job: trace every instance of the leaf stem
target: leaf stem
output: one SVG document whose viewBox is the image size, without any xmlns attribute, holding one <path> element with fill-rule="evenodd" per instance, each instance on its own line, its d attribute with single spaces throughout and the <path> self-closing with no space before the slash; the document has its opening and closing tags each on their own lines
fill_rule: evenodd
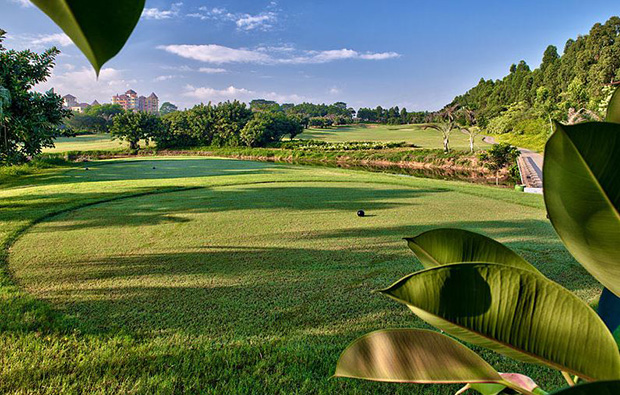
<svg viewBox="0 0 620 395">
<path fill-rule="evenodd" d="M 575 386 L 575 382 L 574 381 L 570 375 L 570 374 L 564 371 L 561 371 L 561 373 L 564 378 L 569 385 L 570 387 Z"/>
</svg>

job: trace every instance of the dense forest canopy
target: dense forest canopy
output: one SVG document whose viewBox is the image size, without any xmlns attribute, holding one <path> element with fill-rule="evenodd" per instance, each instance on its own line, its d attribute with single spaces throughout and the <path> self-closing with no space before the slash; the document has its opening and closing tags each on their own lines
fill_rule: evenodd
<svg viewBox="0 0 620 395">
<path fill-rule="evenodd" d="M 533 70 L 523 61 L 510 66 L 509 74 L 500 80 L 489 80 L 481 79 L 477 85 L 464 94 L 455 98 L 451 105 L 456 104 L 476 111 L 479 124 L 493 133 L 546 134 L 549 130 L 549 119 L 569 121 L 569 114 L 580 113 L 586 118 L 595 118 L 602 115 L 612 92 L 620 77 L 620 18 L 614 15 L 604 24 L 596 23 L 587 34 L 567 41 L 561 55 L 555 46 L 549 45 L 544 52 L 540 66 Z"/>
</svg>

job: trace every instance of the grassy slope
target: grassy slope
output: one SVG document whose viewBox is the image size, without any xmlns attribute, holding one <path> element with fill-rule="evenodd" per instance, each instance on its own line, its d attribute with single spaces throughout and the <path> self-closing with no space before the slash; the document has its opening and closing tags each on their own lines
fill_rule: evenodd
<svg viewBox="0 0 620 395">
<path fill-rule="evenodd" d="M 312 129 L 306 130 L 298 137 L 305 139 L 313 139 L 331 142 L 356 141 L 385 141 L 413 143 L 422 148 L 433 149 L 439 149 L 443 148 L 441 135 L 438 131 L 432 130 L 424 130 L 418 125 L 357 125 L 355 126 L 346 126 L 329 129 Z M 469 140 L 467 135 L 457 131 L 453 131 L 451 138 L 451 147 L 455 149 L 469 150 Z M 484 148 L 490 146 L 483 142 L 481 135 L 476 140 L 477 148 Z"/>
<path fill-rule="evenodd" d="M 89 162 L 90 169 L 50 170 L 14 182 L 0 192 L 0 240 L 5 246 L 34 222 L 53 213 L 107 199 L 183 187 L 200 189 L 151 195 L 94 205 L 48 218 L 18 239 L 11 249 L 10 274 L 0 275 L 0 392 L 69 393 L 171 393 L 176 392 L 241 393 L 454 393 L 455 387 L 394 385 L 330 379 L 339 353 L 355 336 L 384 327 L 426 327 L 403 307 L 370 292 L 418 268 L 401 238 L 436 226 L 458 226 L 497 237 L 533 261 L 547 275 L 592 302 L 598 286 L 566 253 L 545 218 L 541 197 L 473 185 L 331 169 L 308 168 L 229 160 L 179 159 Z M 561 383 L 558 373 L 519 364 L 486 351 L 484 357 L 503 371 L 525 371 L 547 386 Z M 353 214 L 361 207 L 373 216 L 361 219 Z"/>
<path fill-rule="evenodd" d="M 543 152 L 546 143 L 549 137 L 545 134 L 531 135 L 518 135 L 511 133 L 507 133 L 505 134 L 493 134 L 490 136 L 494 137 L 497 142 L 503 142 L 508 143 L 514 145 L 518 147 L 530 149 L 539 152 Z"/>
</svg>

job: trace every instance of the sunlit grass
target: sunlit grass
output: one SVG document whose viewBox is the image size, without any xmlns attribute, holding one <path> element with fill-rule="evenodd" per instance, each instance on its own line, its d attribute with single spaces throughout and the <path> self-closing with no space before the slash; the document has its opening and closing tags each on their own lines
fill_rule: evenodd
<svg viewBox="0 0 620 395">
<path fill-rule="evenodd" d="M 369 291 L 388 285 L 403 275 L 420 268 L 401 238 L 438 226 L 453 226 L 481 232 L 503 241 L 532 261 L 542 272 L 592 302 L 596 297 L 597 283 L 569 257 L 546 220 L 541 197 L 474 185 L 334 169 L 284 166 L 265 163 L 193 158 L 90 162 L 72 170 L 47 171 L 11 188 L 0 189 L 0 241 L 6 245 L 15 240 L 0 278 L 0 393 L 352 393 L 399 393 L 453 394 L 458 387 L 381 384 L 330 378 L 339 354 L 354 337 L 381 327 L 427 327 L 403 307 Z M 561 376 L 546 369 L 519 364 L 488 351 L 482 355 L 501 371 L 525 372 L 548 388 L 561 384 Z M 369 217 L 356 217 L 357 209 L 365 209 Z"/>
<path fill-rule="evenodd" d="M 407 142 L 426 149 L 443 149 L 441 133 L 434 130 L 427 129 L 423 129 L 418 125 L 363 125 L 344 126 L 328 129 L 312 129 L 306 130 L 297 138 L 322 140 L 330 142 L 359 141 L 376 141 Z M 462 150 L 469 150 L 469 139 L 467 135 L 459 131 L 454 130 L 451 136 L 451 148 Z M 483 142 L 481 135 L 475 139 L 476 149 L 483 149 L 489 146 L 487 143 Z"/>
</svg>

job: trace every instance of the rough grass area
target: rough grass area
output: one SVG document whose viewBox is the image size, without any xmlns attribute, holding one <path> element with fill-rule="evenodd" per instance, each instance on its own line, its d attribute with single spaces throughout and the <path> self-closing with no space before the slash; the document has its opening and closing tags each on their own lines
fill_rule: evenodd
<svg viewBox="0 0 620 395">
<path fill-rule="evenodd" d="M 321 140 L 330 142 L 363 141 L 406 142 L 425 149 L 443 149 L 441 134 L 437 130 L 422 129 L 420 125 L 386 125 L 360 124 L 362 125 L 343 126 L 327 129 L 312 129 L 306 130 L 297 137 L 303 139 Z M 464 133 L 454 130 L 451 136 L 451 148 L 459 150 L 469 150 L 469 137 Z M 490 146 L 490 145 L 482 141 L 482 136 L 478 136 L 475 141 L 476 149 L 484 149 Z"/>
<path fill-rule="evenodd" d="M 546 143 L 548 139 L 548 135 L 544 133 L 536 134 L 522 134 L 522 135 L 511 133 L 507 133 L 503 134 L 494 134 L 492 135 L 496 140 L 498 142 L 508 143 L 516 146 L 533 150 L 539 152 L 543 152 Z"/>
<path fill-rule="evenodd" d="M 400 238 L 440 226 L 465 228 L 495 237 L 529 258 L 544 274 L 572 290 L 588 302 L 596 301 L 599 285 L 567 254 L 547 221 L 540 196 L 460 183 L 334 169 L 287 166 L 266 163 L 200 158 L 155 158 L 146 160 L 102 161 L 83 164 L 89 167 L 45 172 L 0 190 L 0 243 L 11 252 L 1 256 L 0 289 L 0 393 L 96 393 L 101 394 L 204 393 L 453 394 L 459 386 L 401 385 L 331 378 L 338 356 L 350 341 L 365 332 L 388 327 L 428 327 L 402 306 L 372 292 L 421 267 Z M 563 384 L 558 372 L 519 363 L 484 350 L 482 356 L 501 371 L 527 373 L 547 389 Z M 365 209 L 369 217 L 357 218 L 356 210 Z"/>
</svg>

